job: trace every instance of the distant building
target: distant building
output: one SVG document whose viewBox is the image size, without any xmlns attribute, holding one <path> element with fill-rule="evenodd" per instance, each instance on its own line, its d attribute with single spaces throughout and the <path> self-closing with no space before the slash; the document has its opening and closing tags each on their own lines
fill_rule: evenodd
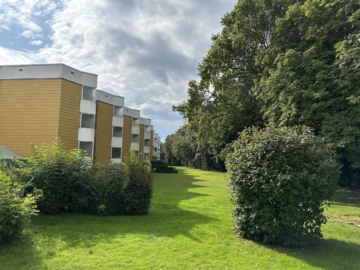
<svg viewBox="0 0 360 270">
<path fill-rule="evenodd" d="M 153 154 L 153 160 L 160 160 L 160 136 L 156 133 L 154 133 L 154 137 Z"/>
<path fill-rule="evenodd" d="M 139 110 L 124 107 L 124 97 L 108 93 L 97 89 L 97 75 L 80 71 L 63 64 L 42 64 L 38 65 L 26 65 L 0 66 L 0 144 L 8 147 L 18 154 L 26 157 L 31 155 L 30 144 L 40 145 L 44 143 L 53 143 L 56 137 L 60 138 L 67 150 L 74 149 L 80 149 L 84 150 L 101 162 L 110 159 L 115 162 L 121 162 L 130 152 L 130 147 L 134 148 L 140 160 L 147 158 L 151 160 L 156 157 L 154 148 L 159 149 L 154 138 L 154 128 L 151 124 L 151 119 L 141 118 Z"/>
</svg>

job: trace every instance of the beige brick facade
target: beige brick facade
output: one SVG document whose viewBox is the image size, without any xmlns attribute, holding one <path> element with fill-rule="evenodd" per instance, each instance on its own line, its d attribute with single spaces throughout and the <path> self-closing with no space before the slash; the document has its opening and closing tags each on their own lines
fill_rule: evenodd
<svg viewBox="0 0 360 270">
<path fill-rule="evenodd" d="M 101 163 L 110 160 L 111 156 L 111 146 L 112 130 L 112 126 L 113 106 L 102 102 L 97 102 L 96 118 L 95 135 L 95 146 L 94 151 L 95 161 Z"/>
<path fill-rule="evenodd" d="M 78 129 L 80 126 L 80 103 L 82 92 L 82 87 L 81 85 L 64 80 L 61 80 L 61 89 L 60 104 L 59 117 L 58 136 L 64 144 L 65 149 L 68 150 L 78 149 Z"/>
<path fill-rule="evenodd" d="M 62 79 L 39 79 L 35 80 L 0 80 L 0 145 L 4 145 L 19 155 L 27 157 L 32 154 L 30 144 L 40 145 L 44 143 L 50 144 L 53 143 L 58 135 L 59 112 L 60 104 L 60 98 Z"/>
<path fill-rule="evenodd" d="M 0 66 L 0 145 L 6 146 L 17 154 L 26 157 L 32 155 L 31 144 L 39 146 L 43 144 L 53 144 L 58 136 L 67 151 L 80 148 L 95 156 L 95 162 L 103 162 L 111 159 L 114 163 L 124 161 L 129 155 L 132 143 L 132 132 L 138 134 L 138 145 L 134 139 L 134 148 L 138 148 L 140 162 L 144 160 L 145 132 L 145 127 L 152 130 L 151 119 L 141 118 L 139 110 L 124 107 L 124 97 L 108 93 L 97 89 L 97 75 L 78 70 L 63 64 L 40 64 L 36 65 L 20 65 Z M 153 159 L 154 133 L 151 130 L 150 143 L 150 158 Z M 121 160 L 119 156 L 119 149 L 114 149 L 114 157 L 112 158 L 112 142 L 115 148 L 121 148 Z M 113 125 L 117 127 L 115 137 L 113 138 Z"/>
</svg>

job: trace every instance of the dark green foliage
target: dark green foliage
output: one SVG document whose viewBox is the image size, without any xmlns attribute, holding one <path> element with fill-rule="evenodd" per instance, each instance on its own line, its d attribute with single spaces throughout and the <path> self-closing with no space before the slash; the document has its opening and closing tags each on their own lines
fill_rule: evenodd
<svg viewBox="0 0 360 270">
<path fill-rule="evenodd" d="M 32 178 L 32 182 L 35 187 L 42 190 L 42 197 L 37 202 L 39 210 L 44 213 L 51 214 L 57 214 L 63 212 L 84 212 L 89 206 L 89 199 L 95 195 L 96 191 L 91 180 L 92 176 L 88 169 L 91 167 L 91 161 L 86 158 L 83 152 L 75 150 L 67 153 L 63 148 L 59 139 L 52 145 L 45 145 L 41 147 L 33 146 L 33 155 L 29 158 L 27 163 L 19 171 L 18 176 L 21 181 L 27 181 Z"/>
<path fill-rule="evenodd" d="M 233 214 L 236 220 L 236 230 L 241 236 L 269 243 L 279 243 L 285 245 L 306 246 L 313 242 L 321 237 L 321 225 L 326 222 L 326 218 L 323 214 L 324 208 L 332 198 L 337 187 L 337 181 L 339 174 L 339 165 L 335 160 L 335 154 L 325 145 L 324 141 L 314 136 L 309 129 L 299 127 L 291 128 L 275 128 L 270 126 L 263 130 L 255 128 L 244 130 L 233 146 L 233 152 L 227 156 L 226 163 L 229 175 L 229 183 L 232 196 L 231 198 L 234 205 Z"/>
<path fill-rule="evenodd" d="M 336 148 L 338 160 L 342 160 L 345 174 L 340 181 L 349 187 L 360 185 L 359 177 L 353 177 L 358 174 L 356 168 L 360 168 L 360 113 L 359 98 L 360 94 L 359 47 L 360 22 L 359 18 L 360 4 L 359 0 L 329 0 L 325 1 L 315 0 L 308 0 L 290 7 L 283 18 L 279 18 L 276 23 L 276 30 L 272 36 L 272 41 L 266 52 L 266 57 L 268 61 L 266 76 L 262 77 L 258 88 L 259 98 L 263 103 L 263 111 L 265 118 L 279 126 L 305 125 L 312 128 L 315 134 L 325 138 L 327 143 Z"/>
<path fill-rule="evenodd" d="M 126 164 L 117 164 L 111 163 L 93 166 L 92 161 L 82 152 L 77 150 L 66 152 L 63 148 L 59 139 L 52 145 L 47 145 L 40 148 L 34 146 L 34 155 L 29 158 L 27 163 L 19 163 L 19 167 L 9 167 L 3 166 L 8 172 L 11 178 L 23 183 L 32 180 L 32 184 L 27 186 L 27 192 L 31 192 L 34 187 L 42 191 L 42 196 L 37 200 L 38 206 L 40 211 L 47 214 L 57 214 L 65 212 L 73 212 L 100 215 L 118 215 L 122 214 L 135 215 L 145 214 L 149 211 L 152 192 L 152 179 L 151 168 L 148 163 L 140 163 L 134 152 Z"/>
<path fill-rule="evenodd" d="M 153 189 L 153 175 L 151 172 L 151 164 L 148 162 L 141 163 L 133 150 L 132 149 L 130 155 L 125 161 L 127 172 L 129 179 L 127 184 L 124 189 L 125 210 L 124 213 L 128 215 L 143 215 L 149 213 Z"/>
<path fill-rule="evenodd" d="M 180 128 L 173 134 L 166 137 L 165 142 L 162 147 L 163 155 L 165 160 L 168 164 L 177 166 L 178 165 L 193 167 L 205 170 L 224 170 L 223 162 L 219 159 L 215 158 L 214 155 L 209 152 L 209 146 L 204 140 L 197 136 L 195 132 L 187 125 Z"/>
<path fill-rule="evenodd" d="M 158 161 L 151 161 L 151 166 L 154 172 L 159 173 L 179 173 L 177 172 L 179 171 L 172 167 L 169 167 L 167 163 L 161 160 L 156 160 Z"/>
<path fill-rule="evenodd" d="M 188 100 L 177 107 L 177 111 L 188 117 L 190 127 L 195 133 L 196 142 L 205 153 L 213 155 L 217 158 L 224 159 L 227 145 L 232 143 L 243 129 L 252 126 L 263 127 L 270 122 L 278 126 L 289 126 L 304 125 L 310 127 L 316 135 L 325 138 L 327 143 L 337 151 L 337 159 L 344 165 L 340 183 L 348 188 L 360 188 L 360 70 L 359 66 L 360 56 L 360 1 L 353 0 L 239 0 L 231 12 L 225 14 L 221 21 L 223 27 L 221 32 L 213 36 L 211 48 L 198 67 L 200 81 L 190 80 L 188 90 Z"/>
<path fill-rule="evenodd" d="M 94 214 L 105 215 L 116 215 L 123 214 L 126 206 L 125 201 L 124 189 L 129 183 L 129 179 L 127 170 L 124 164 L 109 163 L 104 165 L 98 165 L 94 170 L 95 177 L 94 178 L 94 184 L 96 191 L 96 195 L 94 198 L 95 203 L 92 204 L 96 207 L 92 208 L 90 213 Z"/>
<path fill-rule="evenodd" d="M 223 27 L 221 33 L 213 35 L 211 48 L 198 67 L 200 81 L 190 80 L 188 90 L 189 97 L 186 102 L 177 107 L 178 111 L 188 117 L 190 126 L 197 134 L 198 143 L 206 147 L 209 153 L 218 157 L 225 146 L 235 140 L 240 132 L 245 128 L 251 126 L 264 126 L 261 111 L 262 104 L 257 98 L 259 93 L 255 88 L 264 71 L 264 52 L 270 44 L 272 34 L 275 28 L 276 19 L 285 15 L 288 6 L 300 1 L 294 0 L 279 0 L 275 1 L 263 0 L 242 0 L 237 2 L 233 11 L 225 14 L 221 20 Z"/>
<path fill-rule="evenodd" d="M 4 243 L 8 242 L 14 238 L 20 236 L 24 228 L 28 225 L 30 221 L 30 217 L 38 212 L 36 209 L 35 198 L 32 194 L 28 194 L 24 196 L 24 191 L 25 185 L 18 183 L 12 181 L 9 176 L 5 175 L 0 169 L 0 243 Z"/>
</svg>

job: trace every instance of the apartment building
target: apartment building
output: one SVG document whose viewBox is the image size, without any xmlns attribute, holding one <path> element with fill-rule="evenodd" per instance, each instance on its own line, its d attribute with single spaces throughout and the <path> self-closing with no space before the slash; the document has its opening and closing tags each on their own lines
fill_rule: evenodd
<svg viewBox="0 0 360 270">
<path fill-rule="evenodd" d="M 160 160 L 160 136 L 156 133 L 154 133 L 154 137 L 153 150 L 153 160 Z"/>
<path fill-rule="evenodd" d="M 56 137 L 60 137 L 66 150 L 81 149 L 86 151 L 99 162 L 110 160 L 120 163 L 130 152 L 131 147 L 135 150 L 141 160 L 148 158 L 152 160 L 156 156 L 153 149 L 160 149 L 154 145 L 154 133 L 158 138 L 150 119 L 141 117 L 139 110 L 132 109 L 124 106 L 124 97 L 108 93 L 97 89 L 97 74 L 83 72 L 63 64 L 41 64 L 34 65 L 0 66 L 0 145 L 6 146 L 17 154 L 27 157 L 31 155 L 31 144 L 40 145 L 44 143 L 53 143 Z"/>
</svg>

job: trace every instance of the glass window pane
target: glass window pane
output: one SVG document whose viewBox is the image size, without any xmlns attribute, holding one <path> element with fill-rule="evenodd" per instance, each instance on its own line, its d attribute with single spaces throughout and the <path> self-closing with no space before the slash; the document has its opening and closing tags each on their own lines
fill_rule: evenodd
<svg viewBox="0 0 360 270">
<path fill-rule="evenodd" d="M 121 158 L 121 148 L 112 148 L 112 158 L 116 159 Z"/>
<path fill-rule="evenodd" d="M 94 128 L 94 115 L 88 114 L 82 114 L 81 119 L 81 127 L 84 128 Z"/>
<path fill-rule="evenodd" d="M 84 142 L 80 141 L 79 148 L 81 150 L 87 151 L 85 152 L 89 155 L 93 155 L 92 154 L 93 143 L 91 142 Z"/>
<path fill-rule="evenodd" d="M 113 137 L 122 137 L 122 127 L 113 127 Z"/>
</svg>

